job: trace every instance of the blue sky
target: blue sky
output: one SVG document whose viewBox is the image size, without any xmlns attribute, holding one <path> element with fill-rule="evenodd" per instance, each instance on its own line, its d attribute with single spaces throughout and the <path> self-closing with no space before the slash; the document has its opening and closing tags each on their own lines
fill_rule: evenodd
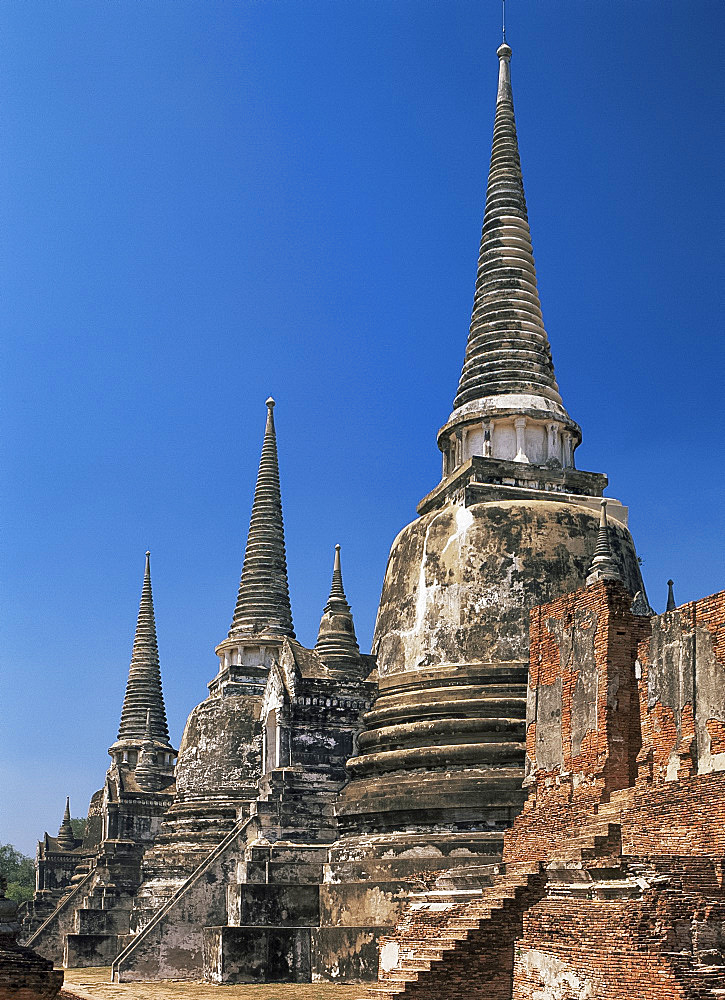
<svg viewBox="0 0 725 1000">
<path fill-rule="evenodd" d="M 78 816 L 103 780 L 120 715 L 143 573 L 143 552 L 150 547 L 164 688 L 172 736 L 178 746 L 185 719 L 217 669 L 213 648 L 226 634 L 234 606 L 268 395 L 275 397 L 293 612 L 299 639 L 311 645 L 327 595 L 335 542 L 342 544 L 344 578 L 362 646 L 368 650 L 389 545 L 441 473 L 435 433 L 448 417 L 462 362 L 472 300 L 495 100 L 501 6 L 494 0 L 279 0 L 26 3 L 0 5 L 0 95 L 4 154 L 0 167 L 2 464 L 2 663 L 0 667 L 0 838 L 30 852 L 45 829 L 56 832 L 67 793 Z M 584 430 L 577 466 L 610 475 L 609 493 L 627 504 L 651 602 L 661 611 L 672 575 L 679 603 L 725 587 L 724 559 L 723 134 L 723 3 L 673 0 L 510 0 L 507 19 L 518 130 L 543 311 L 564 404 Z"/>
</svg>

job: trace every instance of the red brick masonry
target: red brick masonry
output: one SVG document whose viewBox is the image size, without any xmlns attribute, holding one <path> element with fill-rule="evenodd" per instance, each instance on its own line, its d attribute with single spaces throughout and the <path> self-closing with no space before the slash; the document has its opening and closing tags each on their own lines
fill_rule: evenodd
<svg viewBox="0 0 725 1000">
<path fill-rule="evenodd" d="M 471 889 L 419 895 L 390 943 L 400 956 L 391 966 L 389 950 L 372 996 L 448 1000 L 483 997 L 490 1000 L 723 1000 L 725 990 L 725 591 L 652 619 L 631 614 L 632 596 L 618 583 L 607 580 L 532 611 L 527 736 L 528 802 L 504 840 L 506 869 Z"/>
</svg>

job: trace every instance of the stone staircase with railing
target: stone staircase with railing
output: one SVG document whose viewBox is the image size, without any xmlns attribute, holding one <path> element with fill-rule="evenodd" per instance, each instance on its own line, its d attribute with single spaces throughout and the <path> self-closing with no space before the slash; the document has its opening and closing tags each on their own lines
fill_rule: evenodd
<svg viewBox="0 0 725 1000">
<path fill-rule="evenodd" d="M 91 893 L 83 897 L 75 907 L 72 929 L 65 935 L 64 958 L 63 963 L 66 968 L 74 968 L 108 966 L 130 938 L 130 918 L 133 901 L 133 894 L 118 891 L 115 887 L 97 886 Z"/>
<path fill-rule="evenodd" d="M 112 978 L 117 982 L 150 979 L 199 979 L 202 973 L 202 944 L 203 928 L 207 925 L 218 925 L 226 914 L 226 891 L 237 865 L 237 860 L 247 846 L 259 838 L 259 823 L 256 817 L 245 818 L 243 814 L 226 836 L 217 843 L 188 878 L 179 885 L 176 891 L 158 907 L 149 921 L 129 937 L 125 947 L 112 961 Z"/>
<path fill-rule="evenodd" d="M 238 822 L 240 804 L 232 801 L 206 804 L 178 802 L 173 804 L 164 819 L 161 829 L 152 846 L 144 855 L 142 863 L 142 881 L 135 895 L 130 916 L 130 933 L 134 935 L 140 933 L 193 875 L 211 853 L 228 835 Z"/>
</svg>

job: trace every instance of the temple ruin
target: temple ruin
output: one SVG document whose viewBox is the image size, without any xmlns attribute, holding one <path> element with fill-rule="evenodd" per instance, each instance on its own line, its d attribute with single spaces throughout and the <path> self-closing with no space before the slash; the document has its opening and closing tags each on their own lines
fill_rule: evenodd
<svg viewBox="0 0 725 1000">
<path fill-rule="evenodd" d="M 672 590 L 663 616 L 650 609 L 623 503 L 603 496 L 608 477 L 575 468 L 582 431 L 563 406 L 541 311 L 515 125 L 508 43 L 500 45 L 493 141 L 470 333 L 453 410 L 437 437 L 443 474 L 389 551 L 371 654 L 361 653 L 343 583 L 340 546 L 334 549 L 331 586 L 313 649 L 296 641 L 290 604 L 273 398 L 267 400 L 262 448 L 240 585 L 228 634 L 214 649 L 219 664 L 205 700 L 190 712 L 178 753 L 168 741 L 148 557 L 120 726 L 103 788 L 92 797 L 85 837 L 73 838 L 68 808 L 57 838 L 46 834 L 38 849 L 38 891 L 23 915 L 25 942 L 40 955 L 64 967 L 111 965 L 114 980 L 205 979 L 208 983 L 362 981 L 368 998 L 573 998 L 710 1000 L 725 995 L 725 592 L 676 608 Z"/>
</svg>

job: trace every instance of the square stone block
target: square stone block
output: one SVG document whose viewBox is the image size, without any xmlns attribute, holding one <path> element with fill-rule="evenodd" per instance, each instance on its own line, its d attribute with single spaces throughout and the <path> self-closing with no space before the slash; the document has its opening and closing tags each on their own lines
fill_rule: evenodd
<svg viewBox="0 0 725 1000">
<path fill-rule="evenodd" d="M 208 982 L 233 984 L 237 983 L 274 982 L 302 983 L 311 981 L 310 942 L 310 927 L 224 927 L 205 927 L 203 933 L 203 961 L 204 979 Z"/>
</svg>

